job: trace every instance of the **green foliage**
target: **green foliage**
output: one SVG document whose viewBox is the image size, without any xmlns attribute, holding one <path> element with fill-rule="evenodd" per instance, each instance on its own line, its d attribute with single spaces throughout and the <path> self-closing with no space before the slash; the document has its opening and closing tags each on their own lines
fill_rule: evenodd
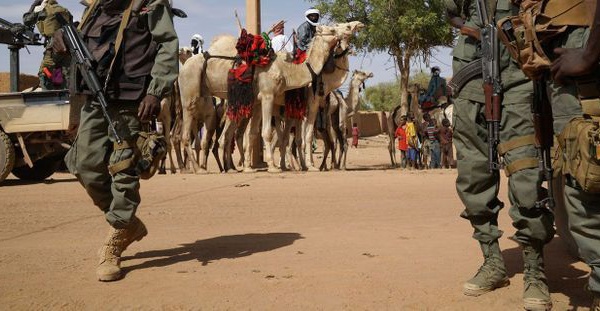
<svg viewBox="0 0 600 311">
<path fill-rule="evenodd" d="M 364 106 L 361 104 L 361 109 L 367 110 L 384 111 L 389 111 L 391 110 L 400 103 L 400 88 L 398 82 L 386 82 L 384 83 L 380 83 L 372 87 L 368 87 L 365 91 L 365 99 L 369 106 Z"/>
<path fill-rule="evenodd" d="M 442 45 L 449 46 L 452 42 L 452 32 L 446 20 L 443 0 L 311 0 L 325 17 L 335 22 L 344 22 L 358 19 L 368 27 L 359 34 L 354 42 L 358 50 L 369 52 L 374 51 L 387 52 L 396 57 L 407 52 L 414 56 L 429 56 L 433 47 Z"/>
<path fill-rule="evenodd" d="M 366 103 L 361 103 L 360 110 L 390 111 L 395 107 L 400 104 L 400 94 L 402 89 L 398 81 L 394 82 L 385 82 L 369 87 L 365 91 L 365 95 Z M 413 72 L 410 84 L 418 83 L 422 89 L 426 89 L 432 76 L 426 72 L 420 71 L 418 72 Z"/>
</svg>

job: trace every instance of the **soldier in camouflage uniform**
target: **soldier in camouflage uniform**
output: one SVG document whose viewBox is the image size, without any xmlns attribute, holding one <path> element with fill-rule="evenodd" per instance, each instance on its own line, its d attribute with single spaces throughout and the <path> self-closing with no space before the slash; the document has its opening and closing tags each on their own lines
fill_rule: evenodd
<svg viewBox="0 0 600 311">
<path fill-rule="evenodd" d="M 96 71 L 101 81 L 107 83 L 108 112 L 123 143 L 117 144 L 98 105 L 89 98 L 82 108 L 78 135 L 65 160 L 70 171 L 76 176 L 94 202 L 104 214 L 110 228 L 107 238 L 99 253 L 100 257 L 97 274 L 100 281 L 112 281 L 121 278 L 120 255 L 132 242 L 141 240 L 147 233 L 146 227 L 135 214 L 140 202 L 140 175 L 134 164 L 135 143 L 142 129 L 142 122 L 147 122 L 160 111 L 160 99 L 169 93 L 178 75 L 178 41 L 173 22 L 173 14 L 168 0 L 97 0 L 91 2 L 82 19 L 80 27 L 83 39 L 98 64 Z M 121 23 L 128 19 L 121 36 L 121 44 L 118 43 Z M 82 92 L 89 95 L 84 86 Z"/>
<path fill-rule="evenodd" d="M 510 207 L 509 213 L 517 230 L 514 239 L 522 246 L 524 262 L 524 307 L 528 310 L 546 310 L 551 308 L 551 300 L 544 271 L 543 248 L 554 236 L 553 214 L 549 210 L 536 208 L 536 202 L 546 196 L 546 191 L 541 186 L 542 180 L 538 170 L 537 152 L 534 146 L 534 130 L 531 112 L 533 85 L 523 74 L 512 60 L 502 45 L 500 62 L 503 91 L 499 152 L 502 157 L 508 179 Z M 457 192 L 465 207 L 461 217 L 469 220 L 474 230 L 473 238 L 479 242 L 485 260 L 474 277 L 463 285 L 464 295 L 478 296 L 500 287 L 507 286 L 509 281 L 498 241 L 503 233 L 498 227 L 498 214 L 505 204 L 498 199 L 500 179 L 498 170 L 490 173 L 488 167 L 488 149 L 487 126 L 484 115 L 485 104 L 481 77 L 469 81 L 455 96 L 454 125 L 454 141 L 457 151 Z M 476 38 L 482 25 L 477 13 L 475 0 L 445 0 L 451 23 L 460 30 L 458 42 L 453 51 L 453 70 L 455 74 L 468 63 L 480 58 L 480 43 Z M 498 0 L 495 10 L 496 19 L 517 13 L 519 9 L 506 0 Z"/>
<path fill-rule="evenodd" d="M 552 46 L 547 47 L 547 55 L 554 59 L 552 68 L 553 80 L 548 83 L 548 91 L 553 113 L 555 135 L 559 135 L 571 119 L 584 115 L 575 82 L 577 77 L 597 71 L 600 58 L 600 6 L 597 5 L 595 17 L 591 31 L 586 27 L 570 27 L 568 31 L 559 38 L 553 41 Z M 572 176 L 567 175 L 564 190 L 564 200 L 569 223 L 569 228 L 578 247 L 580 256 L 590 266 L 591 270 L 588 287 L 594 298 L 591 310 L 600 311 L 600 194 L 585 192 Z M 600 104 L 596 104 L 596 109 L 600 108 Z M 595 87 L 597 88 L 598 78 L 597 78 Z"/>
<path fill-rule="evenodd" d="M 52 48 L 52 38 L 55 32 L 61 27 L 56 18 L 56 14 L 62 15 L 64 19 L 68 21 L 72 20 L 72 16 L 68 10 L 58 4 L 56 0 L 36 0 L 31 6 L 29 11 L 24 14 L 23 19 L 24 24 L 32 28 L 36 24 L 38 29 L 45 39 L 44 46 L 45 47 L 43 59 L 38 74 L 41 86 L 44 90 L 63 89 L 67 89 L 67 81 L 68 69 L 70 65 L 70 57 L 66 54 L 55 53 Z"/>
</svg>

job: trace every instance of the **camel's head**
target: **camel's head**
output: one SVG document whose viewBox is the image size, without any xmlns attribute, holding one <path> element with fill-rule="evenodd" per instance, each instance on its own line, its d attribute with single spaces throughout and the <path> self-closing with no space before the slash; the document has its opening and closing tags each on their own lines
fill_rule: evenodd
<svg viewBox="0 0 600 311">
<path fill-rule="evenodd" d="M 365 26 L 362 22 L 358 21 L 352 21 L 354 22 L 343 23 L 337 24 L 333 26 L 338 34 L 340 38 L 340 48 L 345 49 L 349 47 L 350 41 L 356 33 L 365 28 Z"/>
<path fill-rule="evenodd" d="M 321 26 L 317 26 L 315 36 L 321 37 L 324 42 L 331 48 L 333 48 L 342 38 L 341 34 L 339 33 L 335 27 L 323 25 L 319 25 Z"/>
<path fill-rule="evenodd" d="M 372 72 L 368 72 L 357 70 L 356 69 L 353 73 L 351 83 L 360 87 L 362 87 L 362 89 L 365 89 L 365 81 L 370 78 L 374 76 Z"/>
<path fill-rule="evenodd" d="M 180 60 L 181 64 L 185 64 L 185 63 L 189 58 L 193 56 L 193 53 L 191 48 L 189 47 L 181 47 L 179 50 L 179 62 Z"/>
</svg>

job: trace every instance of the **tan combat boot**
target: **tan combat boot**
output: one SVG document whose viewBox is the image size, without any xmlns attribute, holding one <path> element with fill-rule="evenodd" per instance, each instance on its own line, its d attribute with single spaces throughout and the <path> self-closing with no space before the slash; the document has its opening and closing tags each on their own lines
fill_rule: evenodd
<svg viewBox="0 0 600 311">
<path fill-rule="evenodd" d="M 140 240 L 147 235 L 147 230 L 144 224 L 135 215 L 127 229 L 116 229 L 112 227 L 110 229 L 106 240 L 103 246 L 99 251 L 99 256 L 100 258 L 96 273 L 100 281 L 114 281 L 121 278 L 120 257 L 123 251 L 132 243 Z"/>
<path fill-rule="evenodd" d="M 506 269 L 497 240 L 489 243 L 480 243 L 484 258 L 484 262 L 474 277 L 467 281 L 463 286 L 463 293 L 468 296 L 479 296 L 495 289 L 507 286 L 510 282 L 506 272 Z"/>
<path fill-rule="evenodd" d="M 546 311 L 552 309 L 552 304 L 545 274 L 543 258 L 543 246 L 535 245 L 537 246 L 523 246 L 524 274 L 524 294 L 523 292 L 524 309 L 531 311 Z"/>
</svg>

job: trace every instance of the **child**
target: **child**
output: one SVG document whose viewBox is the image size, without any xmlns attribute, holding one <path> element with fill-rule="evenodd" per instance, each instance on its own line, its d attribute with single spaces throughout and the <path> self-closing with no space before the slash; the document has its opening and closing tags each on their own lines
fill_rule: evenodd
<svg viewBox="0 0 600 311">
<path fill-rule="evenodd" d="M 357 123 L 353 123 L 352 130 L 352 147 L 353 147 L 357 148 L 358 144 L 358 141 L 360 134 L 359 128 L 357 127 Z"/>
<path fill-rule="evenodd" d="M 401 166 L 401 168 L 406 168 L 407 160 L 407 155 L 408 145 L 406 133 L 406 117 L 402 115 L 400 122 L 400 123 L 395 133 L 395 136 L 398 140 L 398 150 L 400 150 L 401 162 L 400 160 Z"/>
<path fill-rule="evenodd" d="M 450 126 L 450 121 L 447 119 L 442 119 L 442 127 L 440 131 L 441 148 L 442 156 L 442 168 L 450 168 L 454 166 L 453 150 L 452 143 L 452 138 L 453 132 Z"/>
</svg>

